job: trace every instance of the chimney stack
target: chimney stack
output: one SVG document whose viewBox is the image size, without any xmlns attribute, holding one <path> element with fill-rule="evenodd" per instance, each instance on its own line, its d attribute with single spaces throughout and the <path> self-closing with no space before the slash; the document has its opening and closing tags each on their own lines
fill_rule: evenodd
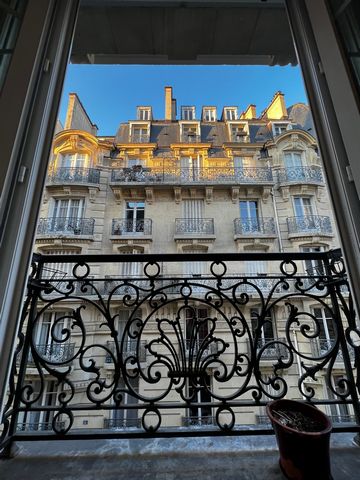
<svg viewBox="0 0 360 480">
<path fill-rule="evenodd" d="M 176 118 L 176 100 L 172 98 L 172 87 L 166 85 L 165 90 L 165 120 L 170 120 L 168 121 L 175 120 Z"/>
</svg>

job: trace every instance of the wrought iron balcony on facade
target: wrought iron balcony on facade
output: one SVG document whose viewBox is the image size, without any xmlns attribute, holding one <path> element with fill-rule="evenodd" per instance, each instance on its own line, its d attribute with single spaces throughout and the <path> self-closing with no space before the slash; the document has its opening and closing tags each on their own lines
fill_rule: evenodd
<svg viewBox="0 0 360 480">
<path fill-rule="evenodd" d="M 111 183 L 126 183 L 130 182 L 156 184 L 186 184 L 196 182 L 202 184 L 243 184 L 272 183 L 273 180 L 271 168 L 265 167 L 175 167 L 177 166 L 151 167 L 134 166 L 132 167 L 112 170 L 111 175 Z"/>
<path fill-rule="evenodd" d="M 197 416 L 188 416 L 182 417 L 182 426 L 190 428 L 209 426 L 214 426 L 216 425 L 216 421 L 214 417 L 212 416 L 204 416 L 201 415 Z"/>
<path fill-rule="evenodd" d="M 246 236 L 267 236 L 276 236 L 276 229 L 275 222 L 273 218 L 269 217 L 270 218 L 248 218 L 244 219 L 240 218 L 236 218 L 234 221 L 234 225 L 235 235 Z"/>
<path fill-rule="evenodd" d="M 306 183 L 316 183 L 316 184 L 324 182 L 323 177 L 322 170 L 320 166 L 310 166 L 308 167 L 292 167 L 282 168 L 278 170 L 278 179 L 279 183 L 289 183 L 293 182 Z"/>
<path fill-rule="evenodd" d="M 36 352 L 42 359 L 50 364 L 57 364 L 61 363 L 66 364 L 73 356 L 75 347 L 75 343 L 55 343 L 51 344 L 38 344 L 34 345 Z M 33 356 L 30 353 L 28 363 L 34 365 L 35 361 Z"/>
<path fill-rule="evenodd" d="M 137 429 L 141 428 L 141 419 L 137 418 L 112 418 L 110 419 L 104 419 L 104 429 L 115 430 L 121 430 L 132 429 L 137 428 Z"/>
<path fill-rule="evenodd" d="M 180 136 L 180 142 L 183 143 L 200 143 L 201 141 L 201 136 L 196 134 L 186 133 L 182 133 Z"/>
<path fill-rule="evenodd" d="M 234 143 L 247 143 L 250 141 L 249 136 L 246 132 L 242 132 L 240 133 L 235 133 L 230 136 L 230 141 Z"/>
<path fill-rule="evenodd" d="M 118 347 L 123 353 L 123 358 L 125 359 L 129 356 L 136 356 L 136 358 L 139 358 L 140 363 L 146 362 L 146 348 L 145 350 L 146 342 L 144 341 L 139 343 L 137 340 L 126 339 L 122 345 L 119 344 Z M 117 354 L 116 349 L 116 343 L 113 341 L 107 341 L 106 346 L 107 352 L 105 358 L 105 363 L 113 363 L 113 357 Z M 139 348 L 139 351 L 136 350 Z"/>
<path fill-rule="evenodd" d="M 48 173 L 47 182 L 51 184 L 65 184 L 69 183 L 78 184 L 100 184 L 100 169 L 90 168 L 61 167 L 52 170 Z"/>
<path fill-rule="evenodd" d="M 65 422 L 63 421 L 57 421 L 53 424 L 52 420 L 47 422 L 19 422 L 17 425 L 17 431 L 22 432 L 20 431 L 27 432 L 53 432 L 54 424 L 59 431 L 60 431 L 65 428 Z"/>
<path fill-rule="evenodd" d="M 190 235 L 194 234 L 199 235 L 214 235 L 215 231 L 214 230 L 214 219 L 210 218 L 176 218 L 175 221 L 175 235 Z"/>
<path fill-rule="evenodd" d="M 132 220 L 134 219 L 112 219 L 112 225 L 111 234 L 115 236 L 119 235 L 120 236 L 143 235 L 150 236 L 152 233 L 152 220 L 150 219 Z"/>
<path fill-rule="evenodd" d="M 336 347 L 336 343 L 337 343 L 336 339 L 324 338 L 311 339 L 311 346 L 312 354 L 318 357 L 325 356 L 332 350 Z M 343 357 L 342 352 L 340 349 L 336 357 L 336 362 L 340 362 L 343 363 Z M 354 359 L 353 351 L 349 351 L 349 355 L 352 360 Z"/>
<path fill-rule="evenodd" d="M 40 218 L 38 222 L 37 233 L 39 235 L 59 235 L 57 234 L 66 235 L 82 235 L 93 236 L 94 230 L 95 218 L 84 218 L 62 217 L 49 217 L 47 218 Z"/>
<path fill-rule="evenodd" d="M 357 384 L 360 372 L 360 348 L 356 343 L 358 327 L 351 295 L 342 295 L 342 287 L 347 284 L 345 266 L 338 251 L 300 253 L 276 253 L 120 255 L 34 255 L 24 308 L 20 320 L 15 356 L 9 376 L 7 400 L 1 422 L 0 446 L 7 446 L 13 441 L 21 439 L 73 438 L 72 434 L 82 438 L 116 438 L 164 435 L 203 435 L 206 430 L 223 434 L 247 435 L 243 415 L 258 412 L 271 400 L 292 396 L 328 408 L 332 413 L 334 408 L 349 407 L 356 417 L 357 424 L 343 423 L 338 430 L 360 431 L 360 405 Z M 54 312 L 54 304 L 57 312 L 66 310 L 66 326 L 59 331 L 54 327 L 49 330 L 52 345 L 75 343 L 74 351 L 61 358 L 53 353 L 48 360 L 45 350 L 38 350 L 35 339 L 44 315 Z M 311 342 L 322 338 L 320 320 L 302 308 L 306 301 L 309 306 L 326 310 L 326 318 L 332 321 L 336 341 L 320 355 L 311 350 Z M 260 260 L 268 265 L 268 278 L 272 286 L 268 291 L 260 286 L 265 274 L 249 276 L 238 272 L 243 265 Z M 30 432 L 17 426 L 36 417 L 51 419 L 51 431 L 38 431 L 33 437 Z M 43 266 L 70 264 L 66 278 L 53 280 L 44 274 Z M 200 279 L 194 274 L 178 274 L 187 270 L 190 262 L 200 262 L 207 266 Z M 104 431 L 98 420 L 105 415 L 121 423 Z M 100 272 L 115 272 L 112 290 L 105 295 L 103 285 L 108 279 Z M 211 412 L 186 421 L 187 425 L 201 428 L 182 428 L 179 420 L 185 413 L 191 418 L 193 412 Z M 280 337 L 268 338 L 265 334 L 270 315 Z M 48 391 L 50 377 L 58 387 L 51 397 L 38 396 L 36 392 Z M 320 266 L 310 277 L 303 269 L 307 260 Z M 138 277 L 117 274 L 128 270 L 131 263 L 137 264 Z M 85 416 L 98 423 L 97 430 L 78 421 Z M 126 310 L 124 325 L 120 329 L 117 322 L 120 310 Z M 122 418 L 134 419 L 137 429 L 125 427 Z M 78 283 L 93 294 L 78 297 Z M 257 308 L 257 327 L 253 330 L 253 307 Z M 269 433 L 268 426 L 255 428 L 257 433 Z M 214 422 L 203 423 L 204 417 L 212 415 Z M 342 360 L 341 367 L 337 361 L 340 353 Z M 35 362 L 29 364 L 30 352 Z M 34 390 L 34 374 L 38 383 Z M 69 362 L 77 363 L 73 370 Z M 339 381 L 339 367 L 343 373 Z M 253 294 L 246 293 L 251 286 Z M 314 288 L 320 293 L 314 296 Z"/>
<path fill-rule="evenodd" d="M 326 216 L 310 215 L 306 215 L 302 216 L 291 217 L 287 218 L 288 234 L 315 234 L 332 235 L 332 227 L 330 217 Z"/>
</svg>

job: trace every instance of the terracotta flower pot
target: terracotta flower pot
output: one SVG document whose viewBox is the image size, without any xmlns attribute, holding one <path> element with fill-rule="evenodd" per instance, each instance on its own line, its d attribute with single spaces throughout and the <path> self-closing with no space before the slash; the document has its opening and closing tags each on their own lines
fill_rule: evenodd
<svg viewBox="0 0 360 480">
<path fill-rule="evenodd" d="M 332 426 L 330 419 L 317 408 L 308 404 L 302 402 L 282 399 L 272 402 L 267 405 L 267 413 L 270 419 L 275 432 L 280 454 L 280 465 L 283 472 L 288 479 L 293 480 L 332 480 L 331 474 L 329 448 L 330 437 Z M 301 421 L 295 421 L 300 418 Z"/>
</svg>

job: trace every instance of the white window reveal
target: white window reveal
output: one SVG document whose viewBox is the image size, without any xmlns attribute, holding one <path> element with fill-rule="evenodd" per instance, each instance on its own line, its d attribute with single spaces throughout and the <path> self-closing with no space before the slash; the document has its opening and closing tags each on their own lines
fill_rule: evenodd
<svg viewBox="0 0 360 480">
<path fill-rule="evenodd" d="M 314 210 L 311 197 L 294 197 L 293 201 L 294 205 L 295 216 L 298 217 L 313 216 L 314 214 Z"/>
<path fill-rule="evenodd" d="M 225 107 L 224 110 L 224 114 L 225 120 L 229 121 L 233 120 L 237 120 L 237 108 L 235 107 Z"/>
<path fill-rule="evenodd" d="M 181 169 L 181 179 L 188 181 L 199 181 L 201 173 L 200 167 L 201 169 L 201 160 L 199 156 L 195 157 L 181 157 L 180 161 Z"/>
<path fill-rule="evenodd" d="M 289 169 L 303 166 L 302 157 L 302 156 L 301 152 L 286 152 L 284 155 L 284 160 L 285 168 Z"/>
<path fill-rule="evenodd" d="M 129 201 L 131 202 L 126 202 L 125 220 L 124 233 L 137 233 L 141 234 L 144 233 L 145 202 L 135 202 Z"/>
<path fill-rule="evenodd" d="M 49 263 L 45 263 L 43 269 L 43 278 L 48 278 L 55 281 L 53 284 L 59 289 L 63 290 L 66 289 L 67 279 L 74 278 L 72 271 L 75 264 L 74 263 L 66 262 L 66 257 L 63 262 Z M 78 250 L 52 250 L 54 249 L 42 252 L 47 255 L 61 255 L 65 257 L 66 255 L 75 255 L 81 252 Z"/>
<path fill-rule="evenodd" d="M 184 233 L 201 233 L 204 227 L 203 223 L 204 201 L 202 200 L 184 200 L 182 203 L 183 213 L 184 229 Z"/>
<path fill-rule="evenodd" d="M 149 140 L 149 129 L 147 125 L 140 125 L 142 126 L 136 125 L 132 125 L 131 132 L 131 136 L 130 141 L 136 143 L 147 143 Z"/>
<path fill-rule="evenodd" d="M 289 123 L 274 123 L 272 124 L 273 130 L 273 135 L 276 136 L 280 135 L 288 130 L 291 130 L 292 128 L 291 124 Z"/>
<path fill-rule="evenodd" d="M 84 199 L 56 199 L 54 203 L 52 216 L 49 227 L 51 232 L 70 232 L 74 234 L 78 234 L 81 233 L 82 227 L 82 220 L 84 212 Z"/>
<path fill-rule="evenodd" d="M 205 122 L 215 122 L 216 120 L 216 108 L 214 107 L 204 107 L 203 110 L 203 116 L 202 120 Z"/>
<path fill-rule="evenodd" d="M 182 120 L 195 120 L 195 106 L 182 106 L 181 109 L 181 116 Z"/>
<path fill-rule="evenodd" d="M 89 157 L 87 154 L 83 153 L 73 153 L 69 154 L 61 155 L 61 162 L 60 167 L 65 168 L 74 168 L 79 169 L 88 167 L 89 161 Z"/>
<path fill-rule="evenodd" d="M 243 233 L 258 232 L 260 228 L 258 206 L 258 202 L 254 200 L 243 200 L 239 202 L 240 210 L 240 214 L 241 228 Z"/>
<path fill-rule="evenodd" d="M 152 120 L 152 116 L 151 107 L 138 107 L 137 110 L 137 119 L 143 121 L 148 121 Z"/>
</svg>

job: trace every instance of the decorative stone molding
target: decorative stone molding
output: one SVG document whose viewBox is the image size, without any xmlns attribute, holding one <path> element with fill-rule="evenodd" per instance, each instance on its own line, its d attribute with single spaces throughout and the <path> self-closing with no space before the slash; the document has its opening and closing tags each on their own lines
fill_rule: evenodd
<svg viewBox="0 0 360 480">
<path fill-rule="evenodd" d="M 264 202 L 266 203 L 268 200 L 270 196 L 271 192 L 271 187 L 263 187 L 262 197 Z"/>
<path fill-rule="evenodd" d="M 182 198 L 182 191 L 181 187 L 174 187 L 174 193 L 175 203 L 178 204 L 181 202 Z"/>
<path fill-rule="evenodd" d="M 117 204 L 121 204 L 121 203 L 123 199 L 123 191 L 121 187 L 119 187 L 111 186 Z"/>
<path fill-rule="evenodd" d="M 231 190 L 231 198 L 233 203 L 237 203 L 239 201 L 240 189 L 237 187 L 232 187 Z"/>
<path fill-rule="evenodd" d="M 100 190 L 97 188 L 89 187 L 89 201 L 92 203 L 94 203 L 96 199 L 96 195 L 98 190 Z"/>
<path fill-rule="evenodd" d="M 213 187 L 206 187 L 205 192 L 205 199 L 207 204 L 210 204 L 213 200 Z"/>
<path fill-rule="evenodd" d="M 153 203 L 155 199 L 154 194 L 154 189 L 152 187 L 148 187 L 146 188 L 145 189 L 145 195 L 146 201 L 148 204 L 152 204 Z"/>
</svg>

